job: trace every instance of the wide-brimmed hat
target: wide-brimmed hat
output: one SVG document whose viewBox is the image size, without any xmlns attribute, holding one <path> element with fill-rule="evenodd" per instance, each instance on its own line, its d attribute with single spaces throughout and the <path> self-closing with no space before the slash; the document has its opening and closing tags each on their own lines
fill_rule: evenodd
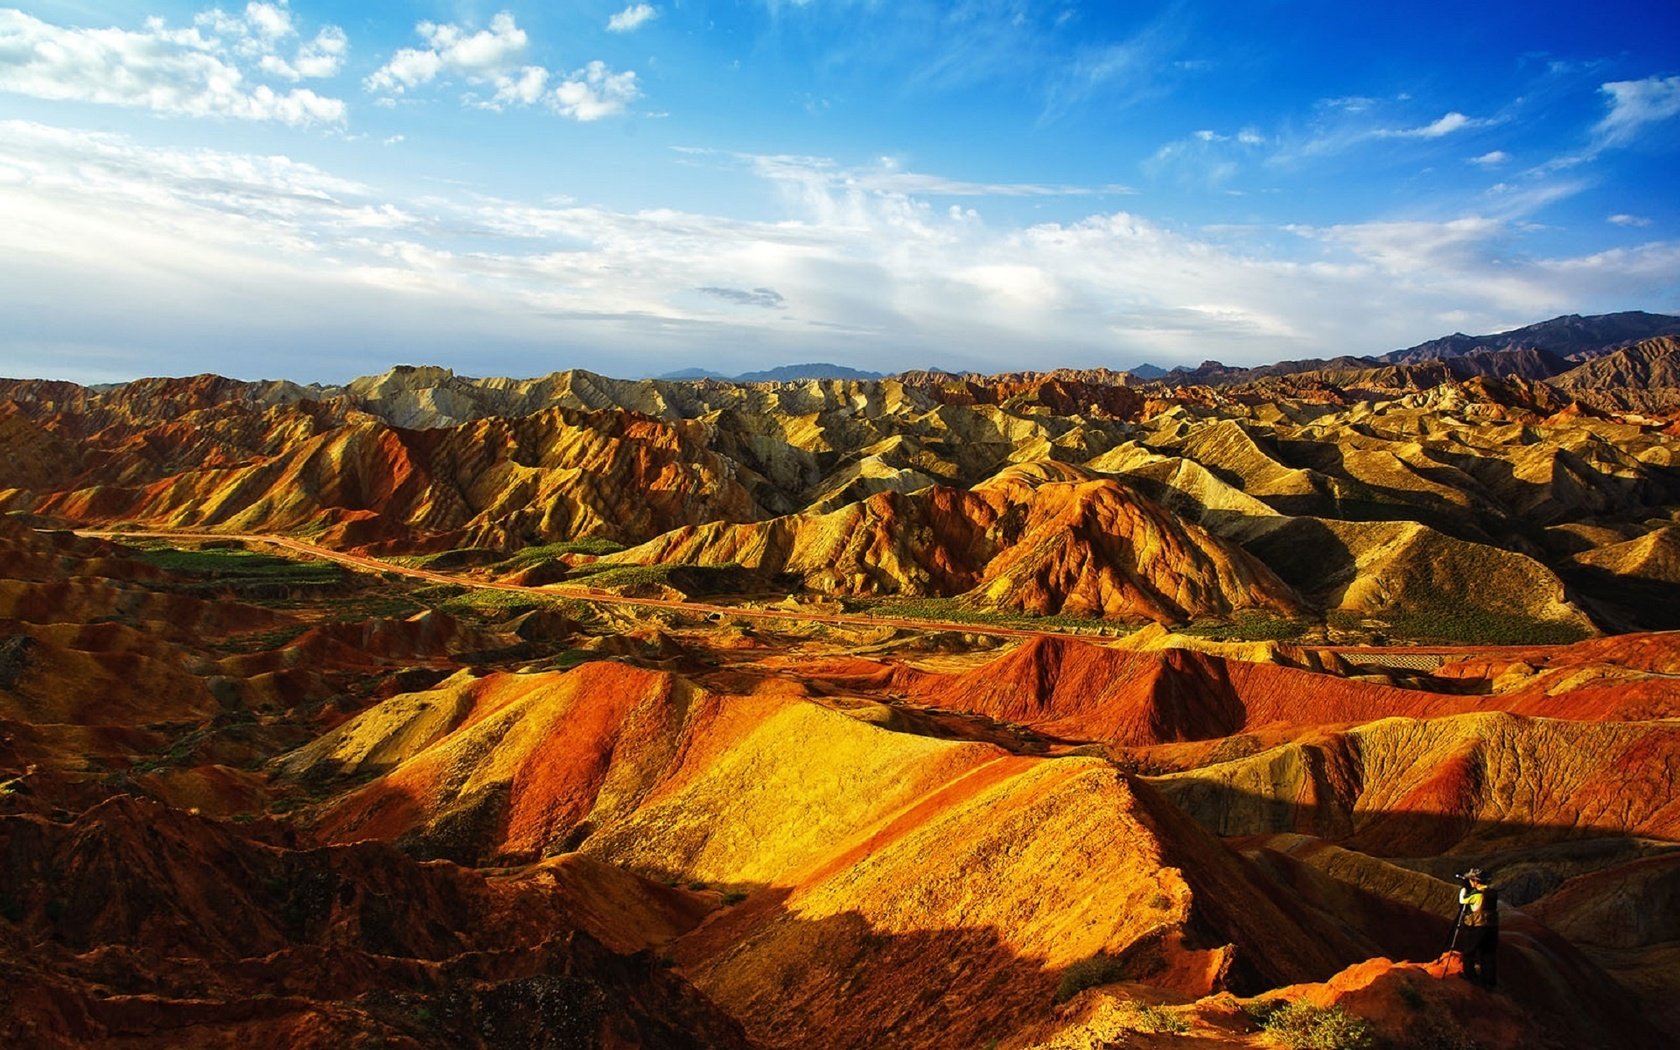
<svg viewBox="0 0 1680 1050">
<path fill-rule="evenodd" d="M 1468 879 L 1479 882 L 1486 882 L 1486 873 L 1481 868 L 1470 868 L 1465 874 Z"/>
</svg>

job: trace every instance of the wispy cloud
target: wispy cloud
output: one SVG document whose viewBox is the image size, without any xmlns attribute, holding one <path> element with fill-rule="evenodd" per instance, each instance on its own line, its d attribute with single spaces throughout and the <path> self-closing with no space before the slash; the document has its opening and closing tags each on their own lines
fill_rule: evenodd
<svg viewBox="0 0 1680 1050">
<path fill-rule="evenodd" d="M 1469 162 L 1484 167 L 1492 168 L 1505 164 L 1511 159 L 1509 154 L 1501 150 L 1494 150 L 1469 159 Z"/>
<path fill-rule="evenodd" d="M 1338 154 L 1362 145 L 1384 141 L 1407 141 L 1430 142 L 1468 131 L 1493 126 L 1502 122 L 1500 117 L 1471 117 L 1455 109 L 1428 123 L 1409 126 L 1397 126 L 1377 121 L 1378 113 L 1386 105 L 1377 100 L 1362 98 L 1322 100 L 1309 134 L 1282 141 L 1271 159 L 1274 163 L 1289 164 L 1312 158 Z"/>
<path fill-rule="evenodd" d="M 975 208 L 953 208 L 823 171 L 797 185 L 780 217 L 753 221 L 667 208 L 627 212 L 576 204 L 487 199 L 456 187 L 411 199 L 283 157 L 144 147 L 125 137 L 15 122 L 0 124 L 0 277 L 19 322 L 13 345 L 145 346 L 180 370 L 226 368 L 225 345 L 238 340 L 248 367 L 308 380 L 383 369 L 395 354 L 460 364 L 459 346 L 474 346 L 473 369 L 532 372 L 570 363 L 610 371 L 651 370 L 699 351 L 725 369 L 816 353 L 844 354 L 859 366 L 1015 367 L 1022 358 L 1067 364 L 1262 359 L 1384 350 L 1433 335 L 1443 322 L 1461 328 L 1671 296 L 1680 243 L 1660 241 L 1593 255 L 1531 255 L 1521 222 L 1488 212 L 1445 220 L 1254 228 L 1239 235 L 1183 231 L 1140 214 L 1095 208 L 1078 221 L 993 225 Z M 740 178 L 780 186 L 809 164 L 738 165 Z M 12 363 L 55 375 L 51 357 Z M 575 349 L 561 362 L 551 352 L 557 342 Z"/>
<path fill-rule="evenodd" d="M 1370 138 L 1395 138 L 1436 139 L 1464 130 L 1490 126 L 1499 122 L 1491 118 L 1471 118 L 1460 112 L 1452 111 L 1432 122 L 1418 127 L 1397 129 L 1382 128 L 1371 130 Z"/>
<path fill-rule="evenodd" d="M 1646 125 L 1666 121 L 1680 114 L 1680 76 L 1652 76 L 1641 80 L 1604 83 L 1600 89 L 1610 99 L 1610 110 L 1594 129 L 1598 147 L 1621 146 L 1633 141 Z"/>
<path fill-rule="evenodd" d="M 635 71 L 612 72 L 601 60 L 592 61 L 568 74 L 552 73 L 543 66 L 524 63 L 530 39 L 509 11 L 496 13 L 487 28 L 476 30 L 465 24 L 418 23 L 415 30 L 427 46 L 400 49 L 364 80 L 366 89 L 389 98 L 439 80 L 457 78 L 472 86 L 492 89 L 488 97 L 469 91 L 462 101 L 486 109 L 542 104 L 559 115 L 585 122 L 622 114 L 640 94 Z"/>
<path fill-rule="evenodd" d="M 1251 161 L 1259 148 L 1267 143 L 1267 138 L 1256 129 L 1249 126 L 1233 133 L 1224 133 L 1211 129 L 1200 129 L 1183 138 L 1166 143 L 1157 149 L 1143 164 L 1143 170 L 1154 178 L 1174 174 L 1183 182 L 1218 187 L 1224 185 L 1237 175 L 1243 164 Z"/>
<path fill-rule="evenodd" d="M 1087 100 L 1100 96 L 1107 104 L 1129 106 L 1165 95 L 1184 78 L 1208 67 L 1202 63 L 1176 61 L 1189 38 L 1188 16 L 1176 4 L 1127 38 L 1113 42 L 1089 44 L 1075 51 L 1050 80 L 1042 120 L 1054 120 Z"/>
<path fill-rule="evenodd" d="M 632 32 L 658 16 L 657 9 L 646 3 L 635 3 L 610 16 L 606 28 L 613 32 Z"/>
<path fill-rule="evenodd" d="M 823 194 L 838 193 L 886 194 L 927 197 L 1076 197 L 1132 194 L 1135 190 L 1122 184 L 1087 186 L 1060 184 L 973 181 L 905 169 L 897 158 L 882 157 L 873 166 L 845 166 L 830 158 L 787 154 L 756 154 L 727 152 L 695 147 L 679 147 L 676 151 L 698 157 L 708 157 L 748 169 L 759 176 L 785 186 L 807 188 Z"/>
<path fill-rule="evenodd" d="M 1646 227 L 1651 225 L 1652 220 L 1647 217 L 1624 213 L 1617 213 L 1607 216 L 1606 221 L 1612 224 L 1625 227 Z"/>
<path fill-rule="evenodd" d="M 289 81 L 336 75 L 349 42 L 337 26 L 326 26 L 311 40 L 292 49 L 289 41 L 298 35 L 286 6 L 251 2 L 242 15 L 228 15 L 217 9 L 197 15 L 192 27 L 172 28 L 161 18 L 148 19 L 141 30 L 75 28 L 52 24 L 14 9 L 0 9 L 0 90 L 46 99 L 76 101 L 146 109 L 174 115 L 268 121 L 291 125 L 342 124 L 347 116 L 345 102 L 301 87 L 282 90 L 247 78 L 264 74 Z"/>
</svg>

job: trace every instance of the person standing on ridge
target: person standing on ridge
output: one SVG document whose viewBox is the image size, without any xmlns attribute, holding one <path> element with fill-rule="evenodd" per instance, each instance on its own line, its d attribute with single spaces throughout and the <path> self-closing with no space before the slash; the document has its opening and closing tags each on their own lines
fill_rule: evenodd
<svg viewBox="0 0 1680 1050">
<path fill-rule="evenodd" d="M 1491 991 L 1496 985 L 1496 962 L 1499 933 L 1498 906 L 1498 891 L 1490 886 L 1481 868 L 1472 868 L 1458 877 L 1461 884 L 1459 896 L 1464 941 L 1461 947 L 1465 978 Z"/>
</svg>

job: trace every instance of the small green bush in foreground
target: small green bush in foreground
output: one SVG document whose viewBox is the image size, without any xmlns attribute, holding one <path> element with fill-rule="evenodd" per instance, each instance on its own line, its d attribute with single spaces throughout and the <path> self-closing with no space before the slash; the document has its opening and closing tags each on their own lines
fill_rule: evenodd
<svg viewBox="0 0 1680 1050">
<path fill-rule="evenodd" d="M 1074 963 L 1064 970 L 1060 978 L 1055 996 L 1055 1003 L 1067 1002 L 1086 989 L 1121 980 L 1124 976 L 1124 967 L 1120 958 L 1100 953 Z"/>
<path fill-rule="evenodd" d="M 1268 1033 L 1293 1050 L 1374 1050 L 1377 1044 L 1368 1022 L 1348 1013 L 1340 1007 L 1323 1008 L 1304 1003 L 1290 1002 L 1265 1012 L 1259 1023 Z"/>
</svg>

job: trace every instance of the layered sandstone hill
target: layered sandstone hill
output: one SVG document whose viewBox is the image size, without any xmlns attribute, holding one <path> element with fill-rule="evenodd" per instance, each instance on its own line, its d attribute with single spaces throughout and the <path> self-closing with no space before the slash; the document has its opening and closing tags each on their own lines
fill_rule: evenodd
<svg viewBox="0 0 1680 1050">
<path fill-rule="evenodd" d="M 1287 898 L 1260 891 L 1245 863 L 1149 790 L 1098 759 L 1021 759 L 990 745 L 899 734 L 818 704 L 786 685 L 745 695 L 716 694 L 672 678 L 589 665 L 553 681 L 484 681 L 447 689 L 437 703 L 456 704 L 464 686 L 470 704 L 416 728 L 426 697 L 395 697 L 322 742 L 281 760 L 289 776 L 387 769 L 383 776 L 323 810 L 315 832 L 337 840 L 373 836 L 410 842 L 423 853 L 477 849 L 502 859 L 570 848 L 650 876 L 725 888 L 747 898 L 672 945 L 679 965 L 766 1046 L 971 1045 L 1039 1013 L 1062 968 L 1097 954 L 1127 961 L 1134 976 L 1190 996 L 1225 987 L 1252 989 L 1330 972 L 1363 955 L 1365 945 L 1293 910 Z M 948 995 L 954 972 L 927 965 L 931 956 L 960 971 L 963 996 Z"/>
<path fill-rule="evenodd" d="M 1172 1017 L 1205 1046 L 1271 1046 L 1253 1021 L 1277 1003 L 1340 1004 L 1403 1045 L 1470 1036 L 1487 1046 L 1657 1047 L 1672 1037 L 1672 929 L 1616 916 L 1666 913 L 1676 830 L 1671 772 L 1680 647 L 1668 633 L 1459 652 L 1432 672 L 1350 673 L 1367 652 L 1185 638 L 1152 628 L 1113 646 L 1043 638 L 983 659 L 959 638 L 839 624 L 764 620 L 748 631 L 681 611 L 557 606 L 540 597 L 364 574 L 237 549 L 158 550 L 32 529 L 0 521 L 0 957 L 0 1041 L 8 1045 L 507 1046 L 1012 1047 L 1146 1043 Z M 1452 870 L 1488 866 L 1508 894 L 1504 997 L 1492 997 L 1427 966 L 1448 938 Z M 1043 490 L 1123 487 L 1072 468 L 1029 467 L 998 481 Z"/>
<path fill-rule="evenodd" d="M 978 607 L 1164 620 L 1245 610 L 1339 612 L 1415 635 L 1432 623 L 1446 636 L 1535 637 L 1667 624 L 1649 595 L 1620 592 L 1614 553 L 1594 561 L 1590 549 L 1639 540 L 1673 525 L 1680 488 L 1669 422 L 1585 397 L 1588 390 L 1644 390 L 1672 339 L 1636 344 L 1580 367 L 1612 371 L 1571 385 L 1341 371 L 1283 374 L 1232 387 L 1135 385 L 1124 375 L 1065 373 L 753 384 L 614 380 L 573 371 L 532 380 L 469 379 L 438 368 L 404 368 L 334 389 L 239 383 L 210 376 L 94 388 L 6 380 L 0 420 L 0 506 L 55 522 L 307 534 L 331 544 L 398 555 L 481 547 L 508 554 L 530 545 L 594 540 L 641 547 L 623 562 L 712 564 L 745 558 L 766 570 L 745 587 L 798 586 L 827 593 L 957 598 Z M 1493 566 L 1491 578 L 1473 586 L 1471 567 Z"/>
<path fill-rule="evenodd" d="M 716 523 L 679 530 L 603 560 L 623 564 L 738 564 L 768 575 L 793 572 L 811 589 L 832 593 L 963 596 L 979 607 L 1174 622 L 1246 608 L 1262 608 L 1288 614 L 1303 608 L 1292 591 L 1251 555 L 1178 518 L 1130 488 L 1107 479 L 1049 482 L 1012 469 L 966 492 L 937 485 L 912 494 L 883 493 L 827 514 L 792 516 L 743 525 Z"/>
<path fill-rule="evenodd" d="M 1556 378 L 1555 386 L 1600 407 L 1642 410 L 1670 410 L 1680 403 L 1680 339 L 1670 335 L 1643 341 L 1587 362 Z"/>
<path fill-rule="evenodd" d="M 634 1045 L 648 1047 L 749 1046 L 740 1027 L 687 982 L 661 968 L 649 949 L 698 924 L 706 902 L 578 857 L 518 881 L 496 880 L 455 867 L 421 864 L 379 843 L 301 851 L 284 840 L 264 841 L 166 806 L 119 795 L 64 824 L 29 816 L 0 816 L 0 857 L 5 857 L 8 915 L 0 924 L 0 965 L 8 991 L 0 1028 L 9 1045 L 47 1047 L 168 1042 L 172 1046 L 330 1047 L 376 1042 L 386 1046 Z"/>
</svg>

